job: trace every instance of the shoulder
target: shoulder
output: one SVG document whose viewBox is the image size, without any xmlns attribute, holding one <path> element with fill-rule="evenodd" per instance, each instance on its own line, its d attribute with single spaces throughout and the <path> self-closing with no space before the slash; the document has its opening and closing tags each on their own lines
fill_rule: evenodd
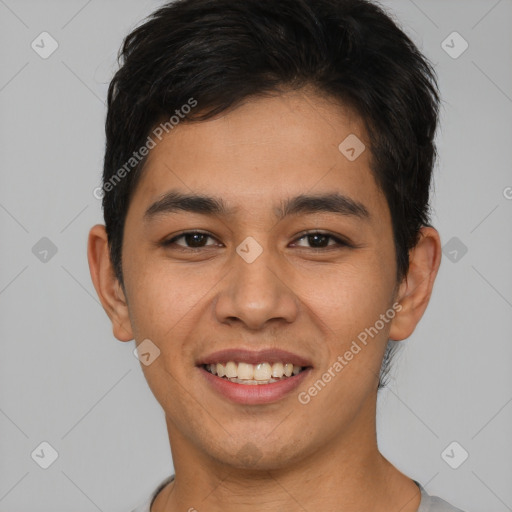
<svg viewBox="0 0 512 512">
<path fill-rule="evenodd" d="M 423 487 L 419 483 L 415 481 L 421 492 L 421 501 L 417 512 L 463 512 L 462 510 L 455 507 L 439 497 L 429 495 Z M 174 477 L 172 474 L 171 476 L 164 479 L 143 503 L 131 512 L 150 512 L 151 505 L 157 495 Z"/>
<path fill-rule="evenodd" d="M 414 482 L 419 486 L 421 493 L 421 499 L 420 506 L 417 512 L 464 512 L 449 503 L 442 499 L 436 496 L 432 496 L 428 494 L 424 488 L 417 482 Z"/>
<path fill-rule="evenodd" d="M 150 512 L 151 505 L 159 492 L 170 482 L 171 482 L 175 475 L 171 475 L 170 477 L 166 477 L 163 481 L 159 483 L 156 489 L 151 493 L 143 503 L 136 508 L 130 512 Z"/>
</svg>

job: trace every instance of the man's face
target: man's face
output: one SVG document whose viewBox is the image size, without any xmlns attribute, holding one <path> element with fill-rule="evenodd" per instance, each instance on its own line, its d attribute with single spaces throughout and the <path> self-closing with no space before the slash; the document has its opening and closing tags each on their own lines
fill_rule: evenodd
<svg viewBox="0 0 512 512">
<path fill-rule="evenodd" d="M 132 198 L 125 225 L 123 249 L 123 271 L 132 332 L 138 343 L 147 338 L 162 351 L 152 364 L 142 367 L 150 387 L 165 411 L 171 437 L 179 438 L 197 451 L 234 466 L 279 468 L 334 443 L 354 443 L 373 428 L 375 399 L 379 371 L 391 322 L 377 322 L 395 302 L 396 269 L 391 220 L 385 197 L 376 184 L 370 170 L 369 148 L 351 162 L 338 147 L 351 133 L 368 145 L 360 119 L 342 107 L 305 91 L 262 99 L 254 99 L 213 121 L 179 124 L 152 149 L 143 175 Z M 279 364 L 293 363 L 304 368 L 301 373 L 266 384 L 237 383 L 209 372 L 212 364 L 231 362 L 229 370 L 246 379 L 253 370 L 265 383 L 268 370 L 282 373 Z M 212 198 L 225 207 L 225 211 L 211 210 L 212 203 L 189 200 L 177 207 L 151 206 L 169 193 Z M 356 341 L 360 349 L 349 362 L 344 356 Z M 201 232 L 175 239 L 174 243 L 164 243 L 186 232 Z M 367 344 L 360 343 L 362 331 L 367 333 Z M 259 367 L 237 363 L 262 363 Z M 308 392 L 317 381 L 317 392 Z M 341 370 L 335 363 L 344 360 Z"/>
</svg>

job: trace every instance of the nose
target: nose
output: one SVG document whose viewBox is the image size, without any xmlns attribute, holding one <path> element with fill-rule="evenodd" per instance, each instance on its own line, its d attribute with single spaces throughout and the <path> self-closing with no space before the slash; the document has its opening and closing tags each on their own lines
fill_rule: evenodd
<svg viewBox="0 0 512 512">
<path fill-rule="evenodd" d="M 298 298 L 292 289 L 292 283 L 286 281 L 284 272 L 275 258 L 271 257 L 270 250 L 266 249 L 256 260 L 249 263 L 237 254 L 233 255 L 233 266 L 229 274 L 223 282 L 223 286 L 218 295 L 215 302 L 215 313 L 217 320 L 221 323 L 233 325 L 239 323 L 249 330 L 261 330 L 268 324 L 275 324 L 280 322 L 284 324 L 295 322 L 299 309 L 299 302 Z"/>
</svg>

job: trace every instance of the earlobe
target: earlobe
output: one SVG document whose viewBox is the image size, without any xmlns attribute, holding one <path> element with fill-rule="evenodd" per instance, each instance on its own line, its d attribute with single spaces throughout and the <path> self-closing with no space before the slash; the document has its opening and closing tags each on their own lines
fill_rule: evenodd
<svg viewBox="0 0 512 512">
<path fill-rule="evenodd" d="M 94 225 L 89 232 L 88 245 L 88 259 L 91 277 L 95 288 L 102 305 L 110 319 L 112 323 L 113 333 L 116 338 L 121 341 L 129 341 L 134 338 L 129 317 L 129 313 L 125 295 L 121 286 L 115 275 L 110 258 L 108 243 L 108 239 L 104 225 Z"/>
<path fill-rule="evenodd" d="M 389 336 L 392 340 L 400 341 L 410 337 L 424 313 L 430 299 L 434 283 L 440 265 L 442 249 L 439 234 L 433 227 L 423 227 L 420 231 L 419 243 L 409 252 L 409 271 L 399 287 L 397 299 L 402 308 L 392 321 Z"/>
</svg>

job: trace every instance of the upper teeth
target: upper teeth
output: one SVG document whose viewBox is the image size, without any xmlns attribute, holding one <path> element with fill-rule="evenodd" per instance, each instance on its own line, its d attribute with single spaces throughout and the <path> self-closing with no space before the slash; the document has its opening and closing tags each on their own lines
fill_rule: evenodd
<svg viewBox="0 0 512 512">
<path fill-rule="evenodd" d="M 242 362 L 237 363 L 232 361 L 225 363 L 210 364 L 206 365 L 207 370 L 220 377 L 235 378 L 245 380 L 267 381 L 273 378 L 278 379 L 284 376 L 289 377 L 293 375 L 297 375 L 303 368 L 289 363 L 284 364 L 280 362 L 271 364 L 266 362 L 260 363 L 255 365 Z"/>
</svg>

